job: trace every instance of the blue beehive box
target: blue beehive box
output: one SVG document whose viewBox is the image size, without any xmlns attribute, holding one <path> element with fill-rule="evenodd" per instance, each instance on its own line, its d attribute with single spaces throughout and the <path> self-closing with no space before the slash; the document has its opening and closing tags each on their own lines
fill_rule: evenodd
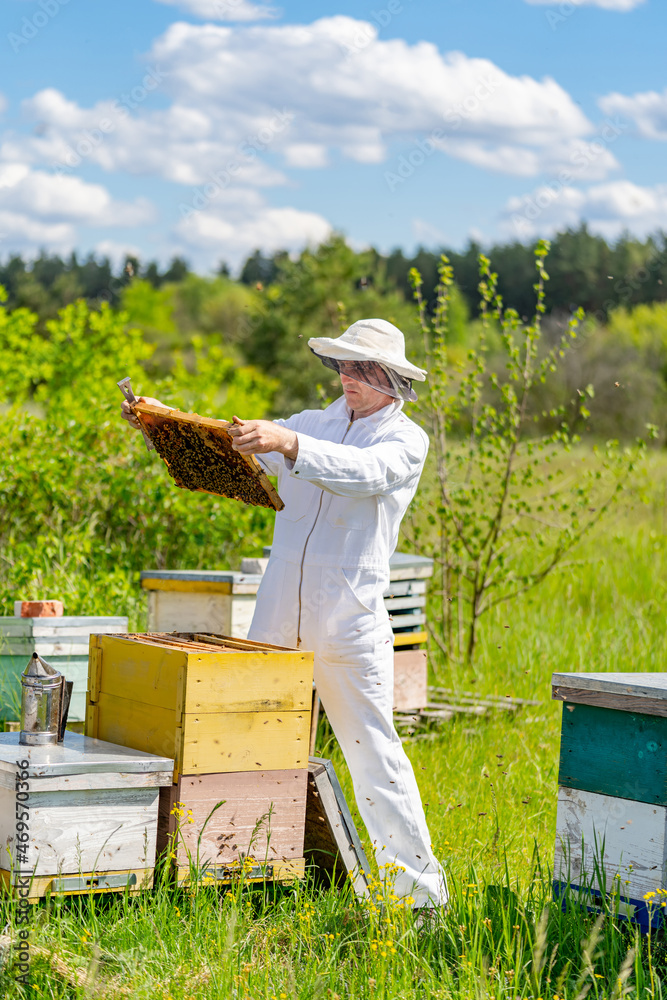
<svg viewBox="0 0 667 1000">
<path fill-rule="evenodd" d="M 594 909 L 604 909 L 639 924 L 644 930 L 662 923 L 667 909 L 667 673 L 609 673 L 553 674 L 553 698 L 563 701 L 554 875 L 555 894 Z"/>
</svg>

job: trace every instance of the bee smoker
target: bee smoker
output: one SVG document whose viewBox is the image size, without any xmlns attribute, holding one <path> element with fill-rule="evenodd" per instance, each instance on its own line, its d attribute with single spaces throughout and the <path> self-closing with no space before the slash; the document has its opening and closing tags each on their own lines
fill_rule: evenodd
<svg viewBox="0 0 667 1000">
<path fill-rule="evenodd" d="M 73 684 L 35 652 L 21 676 L 21 725 L 19 744 L 28 746 L 55 745 L 63 740 Z"/>
</svg>

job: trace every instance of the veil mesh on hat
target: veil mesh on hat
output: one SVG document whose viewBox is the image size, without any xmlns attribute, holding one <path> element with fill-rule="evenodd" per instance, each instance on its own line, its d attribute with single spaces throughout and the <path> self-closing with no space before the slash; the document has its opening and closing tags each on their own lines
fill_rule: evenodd
<svg viewBox="0 0 667 1000">
<path fill-rule="evenodd" d="M 349 360 L 341 360 L 321 355 L 311 348 L 312 352 L 318 357 L 325 366 L 335 371 L 339 374 L 343 374 L 391 397 L 412 402 L 417 401 L 417 395 L 412 386 L 412 380 L 398 373 L 386 365 L 376 361 L 368 360 L 353 361 Z"/>
</svg>

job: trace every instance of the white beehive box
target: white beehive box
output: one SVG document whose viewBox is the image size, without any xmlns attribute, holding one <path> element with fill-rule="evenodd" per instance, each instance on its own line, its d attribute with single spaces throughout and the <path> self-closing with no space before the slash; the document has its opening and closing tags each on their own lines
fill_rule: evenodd
<svg viewBox="0 0 667 1000">
<path fill-rule="evenodd" d="M 153 632 L 203 632 L 246 639 L 254 611 L 261 575 L 226 571 L 192 571 L 148 570 L 141 573 L 141 585 L 148 593 L 148 631 Z"/>
<path fill-rule="evenodd" d="M 20 677 L 34 651 L 74 684 L 68 716 L 69 722 L 84 722 L 85 716 L 89 646 L 89 635 L 127 632 L 128 617 L 74 616 L 31 618 L 0 616 L 0 718 L 16 721 L 20 702 Z"/>
<path fill-rule="evenodd" d="M 20 746 L 18 733 L 0 733 L 0 876 L 7 886 L 25 885 L 30 876 L 30 899 L 36 899 L 50 891 L 68 893 L 132 889 L 152 884 L 155 855 L 160 787 L 171 785 L 173 778 L 173 760 L 111 744 L 68 731 L 62 744 L 47 746 Z"/>
</svg>

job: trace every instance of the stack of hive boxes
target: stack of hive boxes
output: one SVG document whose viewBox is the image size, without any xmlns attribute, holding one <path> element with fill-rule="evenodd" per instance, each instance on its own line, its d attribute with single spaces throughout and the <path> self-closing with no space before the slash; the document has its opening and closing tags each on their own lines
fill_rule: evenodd
<svg viewBox="0 0 667 1000">
<path fill-rule="evenodd" d="M 164 849 L 171 843 L 180 882 L 190 878 L 192 864 L 216 879 L 226 880 L 244 865 L 247 877 L 283 880 L 302 875 L 313 660 L 313 653 L 219 636 L 177 633 L 91 636 L 87 726 L 87 735 L 144 751 L 175 758 L 173 786 L 161 790 L 157 849 Z"/>
<path fill-rule="evenodd" d="M 646 928 L 664 919 L 667 891 L 667 673 L 588 673 L 552 675 L 553 697 L 564 702 L 561 735 L 554 888 L 557 895 L 577 900 L 593 909 L 607 906 Z"/>
<path fill-rule="evenodd" d="M 427 581 L 433 574 L 433 559 L 404 553 L 394 553 L 390 560 L 390 585 L 384 596 L 384 602 L 390 616 L 394 638 L 394 710 L 402 711 L 421 708 L 428 703 L 428 669 L 425 645 L 427 640 L 425 608 Z"/>
</svg>

